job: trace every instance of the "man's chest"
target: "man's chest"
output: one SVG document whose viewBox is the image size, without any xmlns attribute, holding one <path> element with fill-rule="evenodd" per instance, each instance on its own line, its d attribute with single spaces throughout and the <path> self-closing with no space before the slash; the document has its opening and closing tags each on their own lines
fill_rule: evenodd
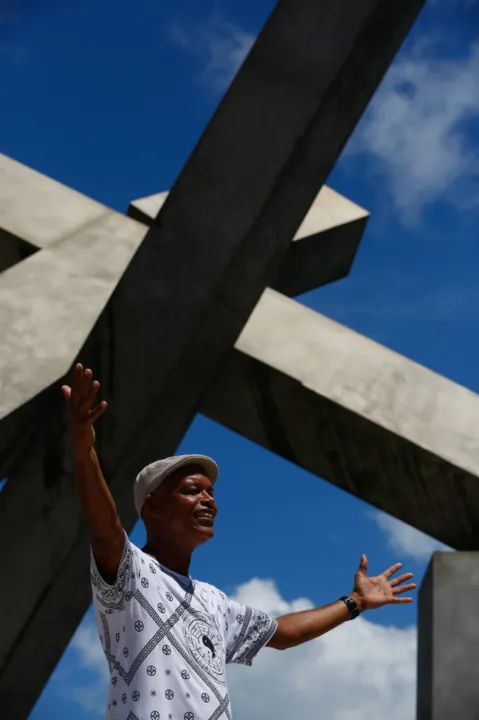
<svg viewBox="0 0 479 720">
<path fill-rule="evenodd" d="M 193 672 L 204 682 L 210 680 L 216 684 L 225 685 L 226 644 L 225 639 L 226 614 L 220 593 L 212 591 L 198 583 L 180 583 L 161 572 L 155 572 L 149 567 L 150 575 L 140 571 L 125 598 L 125 607 L 121 617 L 109 617 L 111 653 L 122 666 L 124 679 L 131 682 L 142 666 L 152 672 L 181 669 L 179 675 Z"/>
</svg>

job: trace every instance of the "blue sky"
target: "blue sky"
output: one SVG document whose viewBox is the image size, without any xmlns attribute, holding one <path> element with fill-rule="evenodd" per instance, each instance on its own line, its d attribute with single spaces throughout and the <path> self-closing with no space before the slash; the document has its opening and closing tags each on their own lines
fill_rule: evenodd
<svg viewBox="0 0 479 720">
<path fill-rule="evenodd" d="M 372 213 L 351 277 L 300 298 L 303 303 L 474 390 L 479 390 L 478 290 L 479 164 L 479 3 L 463 0 L 430 0 L 327 183 Z M 269 0 L 176 0 L 175 4 L 141 0 L 12 0 L 0 6 L 0 103 L 2 108 L 0 151 L 122 212 L 130 200 L 170 188 L 230 80 L 274 4 Z M 399 558 L 422 579 L 434 542 L 204 418 L 197 417 L 180 449 L 212 454 L 223 470 L 217 494 L 221 509 L 215 541 L 198 552 L 192 573 L 274 613 L 326 603 L 349 591 L 360 552 L 368 553 L 373 573 Z M 230 678 L 237 720 L 257 720 L 267 714 L 283 720 L 301 712 L 341 720 L 386 716 L 393 720 L 414 719 L 416 607 L 385 609 L 338 630 L 326 639 L 288 653 L 264 652 L 253 670 L 235 669 Z M 100 719 L 107 685 L 106 667 L 89 612 L 31 715 L 32 720 L 69 716 L 73 720 Z M 368 674 L 358 680 L 357 668 L 367 664 Z M 142 528 L 135 528 L 133 541 L 142 542 Z"/>
</svg>

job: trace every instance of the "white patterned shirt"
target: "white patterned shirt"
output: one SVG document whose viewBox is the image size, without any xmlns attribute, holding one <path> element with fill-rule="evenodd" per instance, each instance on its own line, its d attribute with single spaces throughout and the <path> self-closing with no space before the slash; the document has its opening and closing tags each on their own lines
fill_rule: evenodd
<svg viewBox="0 0 479 720">
<path fill-rule="evenodd" d="M 91 578 L 95 619 L 110 672 L 110 686 L 105 720 L 228 720 L 232 720 L 232 716 L 224 666 L 229 662 L 250 665 L 258 652 L 273 637 L 278 623 L 264 613 L 231 600 L 213 586 L 170 571 L 133 544 L 125 534 L 126 540 L 115 583 L 112 587 L 102 578 L 91 551 Z"/>
</svg>

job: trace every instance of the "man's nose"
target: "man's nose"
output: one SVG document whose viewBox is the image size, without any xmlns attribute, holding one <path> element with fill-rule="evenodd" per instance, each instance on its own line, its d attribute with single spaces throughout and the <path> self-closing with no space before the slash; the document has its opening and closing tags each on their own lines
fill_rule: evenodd
<svg viewBox="0 0 479 720">
<path fill-rule="evenodd" d="M 216 506 L 216 502 L 214 496 L 212 495 L 205 489 L 202 493 L 201 496 L 202 501 L 209 504 L 209 505 L 213 505 Z"/>
</svg>

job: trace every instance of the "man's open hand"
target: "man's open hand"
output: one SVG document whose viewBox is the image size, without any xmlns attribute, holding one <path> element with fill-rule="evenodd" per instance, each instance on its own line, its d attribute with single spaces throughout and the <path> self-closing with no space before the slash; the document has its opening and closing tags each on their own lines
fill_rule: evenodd
<svg viewBox="0 0 479 720">
<path fill-rule="evenodd" d="M 74 371 L 72 387 L 65 385 L 60 388 L 68 404 L 69 410 L 70 424 L 74 455 L 78 457 L 83 457 L 88 454 L 95 441 L 95 432 L 92 425 L 105 410 L 108 404 L 104 401 L 94 406 L 100 385 L 98 381 L 92 381 L 93 373 L 89 368 L 84 370 L 82 364 L 77 364 Z"/>
<path fill-rule="evenodd" d="M 362 554 L 359 568 L 355 576 L 353 592 L 353 596 L 356 600 L 361 610 L 376 609 L 388 604 L 404 604 L 413 602 L 413 597 L 398 597 L 402 594 L 416 589 L 416 584 L 406 582 L 412 579 L 413 573 L 405 573 L 395 578 L 390 579 L 402 566 L 401 562 L 393 565 L 376 577 L 367 577 L 368 560 L 366 556 Z"/>
</svg>

